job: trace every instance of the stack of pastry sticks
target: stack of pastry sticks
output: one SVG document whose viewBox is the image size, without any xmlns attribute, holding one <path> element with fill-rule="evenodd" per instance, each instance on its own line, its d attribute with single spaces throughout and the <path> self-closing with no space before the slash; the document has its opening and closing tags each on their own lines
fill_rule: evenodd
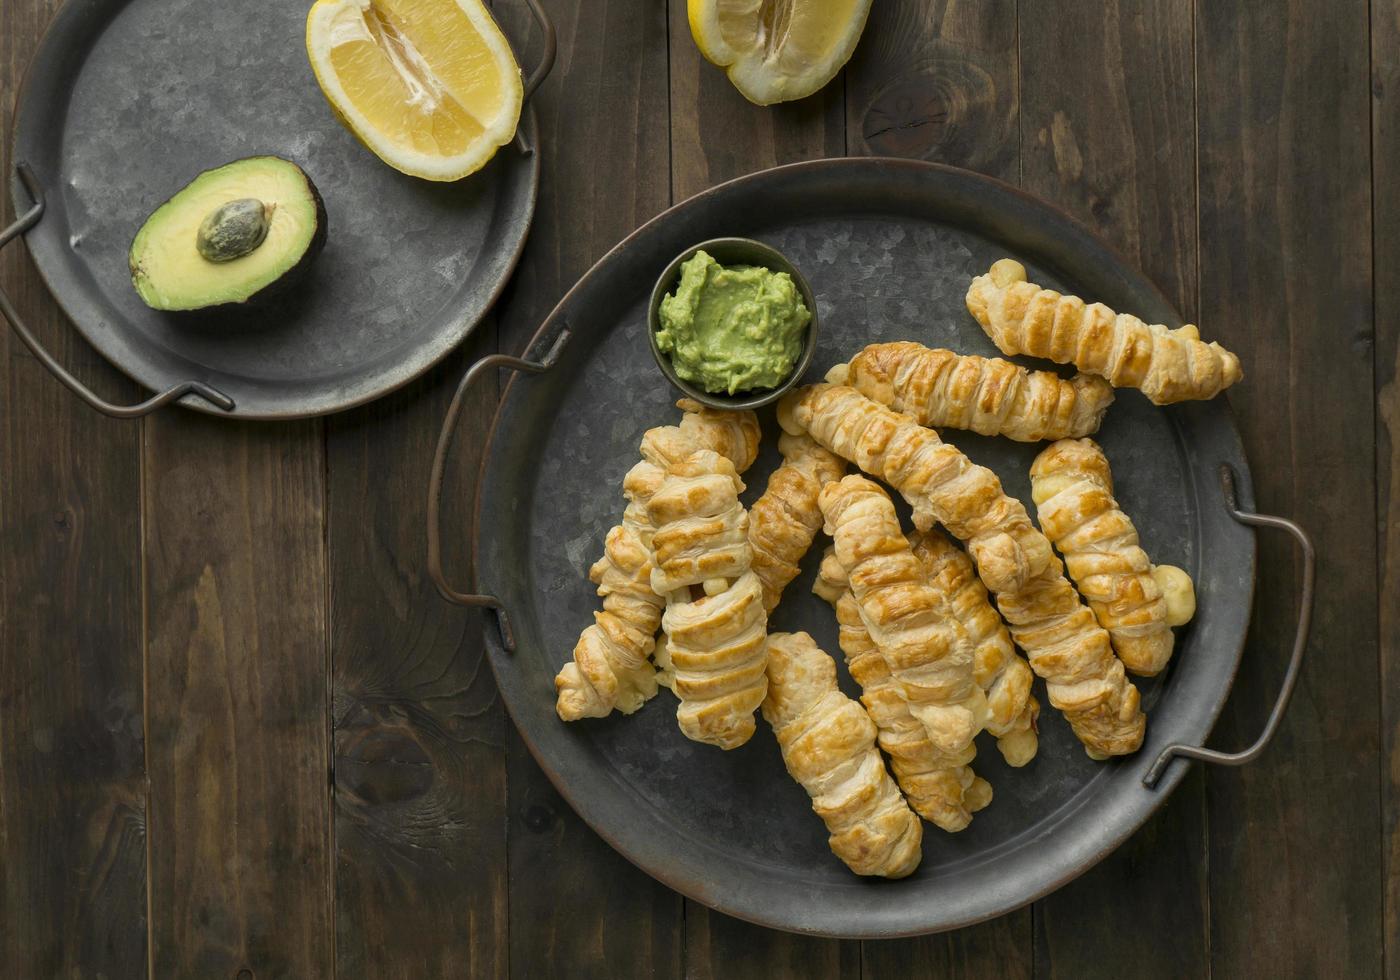
<svg viewBox="0 0 1400 980">
<path fill-rule="evenodd" d="M 923 818 L 947 832 L 960 831 L 992 800 L 992 786 L 973 772 L 976 734 L 989 731 L 1009 766 L 1025 766 L 1037 755 L 1039 703 L 1032 693 L 1033 674 L 1094 760 L 1132 753 L 1143 743 L 1146 720 L 1129 673 L 1149 677 L 1164 669 L 1173 653 L 1173 630 L 1194 614 L 1193 585 L 1184 570 L 1152 564 L 1115 497 L 1108 460 L 1093 439 L 1118 387 L 1138 387 L 1156 404 L 1211 397 L 1242 377 L 1238 359 L 1188 326 L 1172 330 L 1030 284 L 1020 263 L 1002 259 L 968 288 L 967 307 L 1002 352 L 1042 357 L 1080 369 L 1073 378 L 908 342 L 871 345 L 827 374 L 827 382 L 792 391 L 779 405 L 781 464 L 749 510 L 739 503 L 741 475 L 755 459 L 761 431 L 752 412 L 717 412 L 683 399 L 681 424 L 649 430 L 623 486 L 628 505 L 590 573 L 604 603 L 556 679 L 558 715 L 566 721 L 636 710 L 665 685 L 678 697 L 677 722 L 687 737 L 731 750 L 752 738 L 757 708 L 771 725 L 790 773 L 807 790 L 838 857 L 857 873 L 901 878 L 920 862 Z M 833 605 L 847 668 L 862 692 L 858 703 L 837 688 L 835 661 L 805 634 L 767 633 L 767 619 L 822 529 L 831 537 L 813 591 Z M 995 475 L 940 439 L 937 428 L 963 429 L 1025 442 L 1052 440 L 1029 471 L 1038 525 Z M 914 530 L 905 532 L 886 486 L 910 504 Z"/>
</svg>

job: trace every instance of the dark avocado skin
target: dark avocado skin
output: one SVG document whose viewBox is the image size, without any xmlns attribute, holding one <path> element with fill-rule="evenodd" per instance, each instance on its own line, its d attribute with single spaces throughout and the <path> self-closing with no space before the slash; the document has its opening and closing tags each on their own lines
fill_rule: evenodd
<svg viewBox="0 0 1400 980">
<path fill-rule="evenodd" d="M 272 154 L 255 154 L 228 162 L 235 163 L 271 157 L 290 164 L 296 168 L 306 183 L 316 207 L 316 232 L 298 262 L 278 279 L 241 301 L 220 303 L 189 310 L 167 310 L 157 311 L 178 320 L 191 320 L 202 319 L 212 314 L 224 314 L 261 308 L 282 299 L 298 285 L 326 244 L 328 233 L 328 217 L 321 194 L 309 175 L 297 162 Z M 182 190 L 204 174 L 228 165 L 224 163 L 201 172 L 180 188 Z M 153 213 L 171 199 L 167 199 L 152 209 Z"/>
</svg>

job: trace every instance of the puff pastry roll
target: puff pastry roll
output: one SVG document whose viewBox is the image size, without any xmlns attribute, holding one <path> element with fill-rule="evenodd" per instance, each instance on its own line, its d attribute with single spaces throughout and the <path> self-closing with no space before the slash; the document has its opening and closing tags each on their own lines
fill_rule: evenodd
<svg viewBox="0 0 1400 980">
<path fill-rule="evenodd" d="M 666 602 L 651 589 L 651 536 L 654 530 L 646 509 L 647 500 L 661 487 L 669 460 L 680 459 L 699 448 L 718 450 L 741 471 L 753 463 L 761 434 L 753 412 L 718 412 L 686 399 L 677 404 L 685 411 L 679 426 L 654 427 L 642 438 L 643 459 L 623 479 L 628 503 L 621 522 L 606 534 L 604 554 L 590 569 L 589 576 L 603 598 L 603 610 L 595 614 L 595 623 L 582 632 L 571 658 L 556 677 L 557 714 L 566 721 L 605 716 L 615 708 L 629 714 L 656 693 L 656 678 L 648 659 Z"/>
<path fill-rule="evenodd" d="M 862 689 L 861 702 L 876 725 L 879 745 L 888 756 L 897 783 L 914 811 L 946 832 L 957 832 L 969 826 L 973 813 L 985 807 L 993 798 L 990 783 L 975 775 L 969 764 L 975 756 L 975 746 L 970 743 L 961 753 L 943 753 L 932 744 L 923 725 L 912 715 L 903 694 L 867 630 L 856 601 L 844 583 L 844 572 L 832 551 L 822 560 L 824 573 L 812 590 L 825 599 L 831 594 L 818 589 L 837 584 L 836 594 L 827 599 L 834 605 L 840 630 L 838 639 L 852 677 Z"/>
<path fill-rule="evenodd" d="M 663 483 L 645 504 L 653 528 L 651 584 L 654 593 L 665 596 L 691 585 L 700 585 L 708 580 L 733 580 L 750 569 L 752 554 L 748 539 L 749 516 L 737 497 L 744 487 L 731 461 L 712 451 L 702 449 L 669 468 Z"/>
<path fill-rule="evenodd" d="M 1032 491 L 1041 527 L 1062 554 L 1070 576 L 1111 639 L 1114 650 L 1129 672 L 1149 676 L 1159 673 L 1171 659 L 1174 638 L 1170 627 L 1183 624 L 1194 610 L 1194 598 L 1172 610 L 1166 592 L 1183 584 L 1188 596 L 1191 589 L 1189 575 L 1173 566 L 1154 566 L 1142 548 L 1133 522 L 1119 507 L 1113 495 L 1113 482 L 1108 460 L 1093 439 L 1058 441 L 1039 454 L 1031 467 Z"/>
<path fill-rule="evenodd" d="M 952 615 L 962 626 L 974 648 L 974 678 L 987 696 L 989 712 L 986 728 L 997 740 L 999 750 L 1009 766 L 1021 767 L 1034 758 L 1038 749 L 1037 720 L 1040 706 L 1031 691 L 1033 678 L 1031 668 L 1017 653 L 1004 623 L 989 602 L 987 591 L 977 577 L 971 561 L 942 531 L 934 529 L 909 535 L 910 545 L 922 564 L 932 586 L 943 596 Z"/>
<path fill-rule="evenodd" d="M 845 696 L 837 687 L 835 662 L 805 633 L 775 633 L 769 637 L 768 692 L 761 711 L 774 730 L 787 770 L 811 796 L 813 809 L 828 827 L 830 849 L 856 874 L 900 878 L 912 873 L 921 860 L 922 825 L 890 777 L 876 745 L 876 727 L 861 705 Z"/>
<path fill-rule="evenodd" d="M 888 665 L 913 714 L 927 730 L 931 742 L 943 753 L 954 755 L 965 751 L 986 721 L 988 710 L 984 694 L 974 680 L 972 646 L 946 614 L 939 596 L 928 583 L 923 570 L 904 537 L 892 503 L 885 491 L 868 479 L 854 475 L 822 488 L 819 501 L 825 524 L 871 637 Z"/>
<path fill-rule="evenodd" d="M 728 749 L 744 744 L 755 731 L 754 711 L 764 699 L 767 619 L 760 580 L 750 567 L 752 551 L 748 542 L 748 516 L 737 498 L 742 485 L 731 462 L 713 451 L 701 450 L 670 467 L 662 485 L 647 502 L 647 511 L 654 526 L 652 590 L 668 597 L 661 624 L 666 633 L 666 667 L 671 675 L 671 688 L 680 700 L 677 712 L 679 727 L 688 738 Z"/>
<path fill-rule="evenodd" d="M 1068 381 L 1047 371 L 1033 371 L 1001 359 L 959 354 L 945 349 L 928 348 L 912 341 L 869 345 L 847 364 L 839 365 L 826 375 L 829 383 L 849 385 L 875 401 L 908 415 L 921 425 L 969 430 L 988 436 L 998 435 L 1025 442 L 1083 436 L 1097 431 L 1104 415 L 1114 398 L 1113 388 L 1104 378 L 1080 373 Z"/>
<path fill-rule="evenodd" d="M 1018 261 L 1003 259 L 995 262 L 987 274 L 974 278 L 966 296 L 967 307 L 999 349 L 1007 355 L 1024 354 L 1046 358 L 1105 378 L 1116 387 L 1138 388 L 1156 405 L 1213 397 L 1243 377 L 1238 357 L 1216 343 L 1202 343 L 1195 325 L 1171 329 L 1159 324 L 1148 324 L 1131 314 L 1119 314 L 1101 303 L 1087 304 L 1077 296 L 1067 296 L 1026 281 L 1026 270 Z"/>
<path fill-rule="evenodd" d="M 840 478 L 845 468 L 844 461 L 816 444 L 809 436 L 784 433 L 778 442 L 784 462 L 771 475 L 764 493 L 754 502 L 749 512 L 749 539 L 753 554 L 752 567 L 763 585 L 765 606 L 770 613 L 777 605 L 783 591 L 799 572 L 799 564 L 823 523 L 817 500 L 822 486 Z"/>
<path fill-rule="evenodd" d="M 808 432 L 819 444 L 893 486 L 912 507 L 915 526 L 924 531 L 937 521 L 966 543 L 985 584 L 993 591 L 1017 589 L 1044 570 L 1053 558 L 1049 543 L 1031 523 L 1023 504 L 1005 493 L 993 471 L 972 463 L 959 449 L 941 441 L 935 432 L 845 386 L 818 384 L 793 391 L 780 404 L 777 417 L 786 432 Z"/>
<path fill-rule="evenodd" d="M 751 570 L 722 591 L 693 601 L 669 602 L 662 619 L 673 691 L 681 701 L 677 709 L 678 727 L 690 739 L 730 749 L 746 743 L 756 729 L 754 714 L 766 694 L 767 619 L 762 600 L 762 586 Z"/>
<path fill-rule="evenodd" d="M 1145 731 L 1146 719 L 1140 708 L 1139 693 L 1126 676 L 1123 664 L 1114 655 L 1109 638 L 1064 575 L 1058 559 L 1054 560 L 1052 568 L 1019 591 L 996 594 L 996 603 L 1016 643 L 1024 651 L 1034 672 L 1046 681 L 1050 703 L 1062 712 L 1091 758 L 1099 759 L 1132 753 L 1140 747 Z"/>
</svg>

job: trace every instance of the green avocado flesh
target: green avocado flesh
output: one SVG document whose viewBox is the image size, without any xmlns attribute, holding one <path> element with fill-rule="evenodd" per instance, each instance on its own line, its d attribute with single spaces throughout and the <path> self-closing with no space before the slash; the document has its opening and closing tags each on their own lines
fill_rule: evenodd
<svg viewBox="0 0 1400 980">
<path fill-rule="evenodd" d="M 801 353 L 804 333 L 811 316 L 791 275 L 755 266 L 723 266 L 702 249 L 681 265 L 681 277 L 675 290 L 660 302 L 657 347 L 669 356 L 676 375 L 713 393 L 728 393 L 779 386 L 788 376 Z"/>
<path fill-rule="evenodd" d="M 156 310 L 187 311 L 244 303 L 301 273 L 324 244 L 326 218 L 319 194 L 309 178 L 297 165 L 272 155 L 242 159 L 202 173 L 153 212 L 136 235 L 128 256 L 133 285 L 145 303 Z M 262 223 L 257 221 L 259 202 L 262 207 Z"/>
</svg>

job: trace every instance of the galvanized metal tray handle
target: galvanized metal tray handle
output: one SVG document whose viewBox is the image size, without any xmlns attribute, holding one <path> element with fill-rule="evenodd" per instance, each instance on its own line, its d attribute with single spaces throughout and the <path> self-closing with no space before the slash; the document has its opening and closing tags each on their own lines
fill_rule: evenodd
<svg viewBox="0 0 1400 980">
<path fill-rule="evenodd" d="M 1303 559 L 1303 576 L 1298 625 L 1290 658 L 1279 694 L 1263 730 L 1254 743 L 1242 751 L 1229 753 L 1186 744 L 1172 744 L 1162 750 L 1142 780 L 1147 789 L 1153 788 L 1173 759 L 1178 756 L 1224 765 L 1239 766 L 1251 762 L 1261 754 L 1276 734 L 1297 682 L 1309 633 L 1315 590 L 1315 549 L 1307 533 L 1295 523 L 1280 517 L 1260 514 L 1241 510 L 1237 500 L 1234 472 L 1228 464 L 1222 464 L 1220 468 L 1221 484 L 1227 510 L 1236 521 L 1247 525 L 1282 530 L 1292 535 L 1300 547 Z"/>
<path fill-rule="evenodd" d="M 142 416 L 190 394 L 195 394 L 224 411 L 232 411 L 235 406 L 233 399 L 212 386 L 196 381 L 181 382 L 140 403 L 133 405 L 117 405 L 103 399 L 87 387 L 45 350 L 24 322 L 7 294 L 0 288 L 0 311 L 19 338 L 41 363 L 61 382 L 91 407 L 108 416 L 119 418 L 133 418 Z M 45 213 L 45 200 L 42 188 L 28 164 L 21 162 L 16 167 L 17 175 L 33 204 L 0 234 L 0 249 L 33 228 Z"/>
<path fill-rule="evenodd" d="M 493 595 L 458 591 L 447 581 L 442 565 L 441 528 L 440 524 L 442 488 L 446 462 L 460 411 L 466 395 L 479 379 L 498 368 L 536 374 L 548 371 L 557 361 L 570 336 L 569 328 L 564 324 L 551 340 L 541 342 L 540 346 L 548 345 L 545 355 L 537 360 L 500 354 L 488 356 L 476 362 L 467 370 L 457 388 L 442 425 L 433 460 L 427 499 L 427 527 L 428 571 L 439 593 L 448 601 L 464 606 L 490 608 L 495 614 L 502 643 L 507 652 L 515 652 L 515 642 L 508 615 L 500 599 Z"/>
<path fill-rule="evenodd" d="M 532 16 L 543 33 L 543 46 L 538 63 L 523 83 L 523 102 L 529 101 L 551 71 L 555 61 L 557 52 L 557 39 L 555 29 L 539 0 L 525 0 Z M 514 142 L 519 151 L 526 155 L 533 153 L 533 148 L 525 138 L 523 127 L 517 126 Z"/>
</svg>

